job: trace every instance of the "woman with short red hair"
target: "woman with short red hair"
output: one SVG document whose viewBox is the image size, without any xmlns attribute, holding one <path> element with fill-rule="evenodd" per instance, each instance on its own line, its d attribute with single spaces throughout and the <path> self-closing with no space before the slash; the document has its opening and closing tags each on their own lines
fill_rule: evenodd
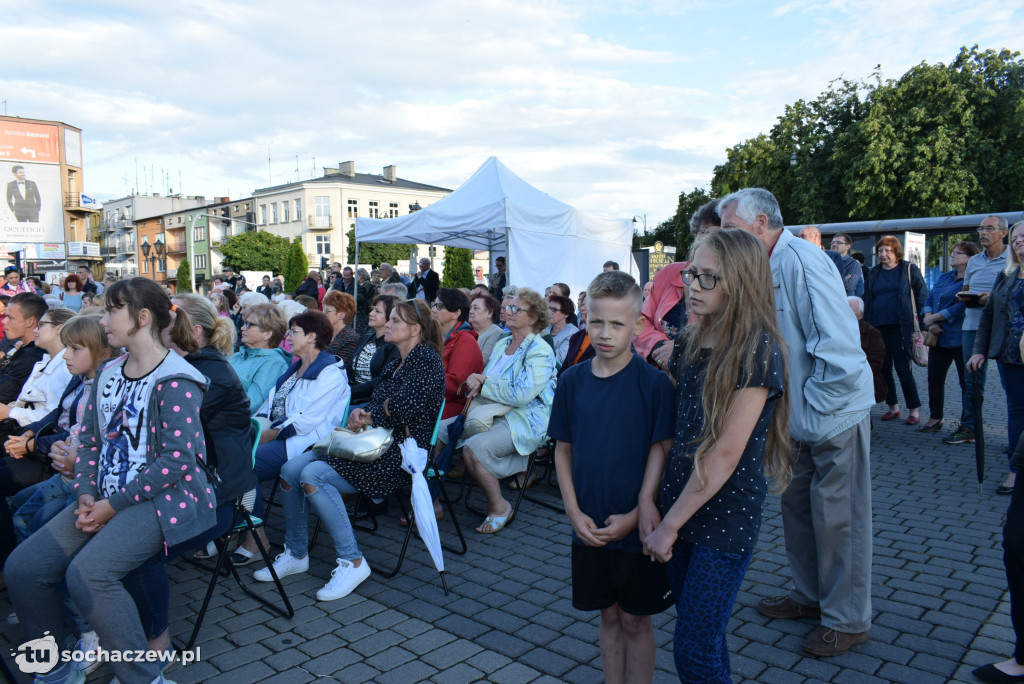
<svg viewBox="0 0 1024 684">
<path fill-rule="evenodd" d="M 883 237 L 876 243 L 876 258 L 879 263 L 866 273 L 864 294 L 865 320 L 881 332 L 886 346 L 886 355 L 882 370 L 886 381 L 888 410 L 880 419 L 886 421 L 898 418 L 901 413 L 892 372 L 895 367 L 909 412 L 906 423 L 914 426 L 920 421 L 919 412 L 921 404 L 910 364 L 913 354 L 913 336 L 915 316 L 923 329 L 922 312 L 929 291 L 916 264 L 903 260 L 903 249 L 899 240 L 892 235 Z"/>
<path fill-rule="evenodd" d="M 63 281 L 61 285 L 60 299 L 66 307 L 76 312 L 80 311 L 82 304 L 82 296 L 83 294 L 81 281 L 76 274 L 69 274 Z"/>
</svg>

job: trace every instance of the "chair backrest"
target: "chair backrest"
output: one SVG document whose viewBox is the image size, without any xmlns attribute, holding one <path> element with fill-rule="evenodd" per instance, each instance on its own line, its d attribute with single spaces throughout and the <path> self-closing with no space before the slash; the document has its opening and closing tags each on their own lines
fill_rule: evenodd
<svg viewBox="0 0 1024 684">
<path fill-rule="evenodd" d="M 259 445 L 262 432 L 262 423 L 254 417 L 250 419 L 253 433 L 252 460 L 255 469 L 255 462 L 256 452 Z"/>
<path fill-rule="evenodd" d="M 351 409 L 351 392 L 349 398 L 342 416 L 342 419 L 340 427 L 345 427 L 347 424 L 349 413 Z"/>
<path fill-rule="evenodd" d="M 437 417 L 430 441 L 430 446 L 432 447 L 436 445 L 439 433 L 440 426 L 445 407 L 446 400 L 442 399 L 442 403 Z"/>
</svg>

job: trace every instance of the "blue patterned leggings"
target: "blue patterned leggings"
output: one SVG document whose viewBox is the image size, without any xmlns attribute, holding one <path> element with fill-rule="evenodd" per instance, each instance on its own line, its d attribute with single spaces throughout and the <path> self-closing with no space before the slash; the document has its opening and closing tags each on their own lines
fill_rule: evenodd
<svg viewBox="0 0 1024 684">
<path fill-rule="evenodd" d="M 736 598 L 753 554 L 730 554 L 679 540 L 675 545 L 672 558 L 667 565 L 669 583 L 676 601 L 677 619 L 674 640 L 674 654 L 677 671 L 681 682 L 701 682 L 731 684 L 731 670 L 726 638 L 726 630 Z"/>
</svg>

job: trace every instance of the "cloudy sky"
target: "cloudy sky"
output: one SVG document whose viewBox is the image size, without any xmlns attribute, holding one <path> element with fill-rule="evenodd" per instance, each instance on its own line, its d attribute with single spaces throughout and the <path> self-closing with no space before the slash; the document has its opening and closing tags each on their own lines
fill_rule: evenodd
<svg viewBox="0 0 1024 684">
<path fill-rule="evenodd" d="M 914 63 L 952 61 L 961 45 L 1024 50 L 1024 0 L 794 0 L 784 3 L 729 0 L 392 0 L 388 2 L 320 1 L 39 2 L 0 0 L 0 41 L 7 59 L 0 76 L 0 97 L 10 115 L 61 120 L 83 129 L 86 192 L 101 199 L 123 196 L 132 190 L 242 197 L 261 187 L 321 174 L 321 167 L 353 159 L 359 172 L 380 173 L 383 165 L 396 164 L 400 178 L 455 188 L 489 156 L 496 155 L 524 179 L 557 198 L 603 217 L 646 215 L 650 227 L 673 215 L 678 193 L 707 184 L 726 147 L 770 128 L 786 103 L 816 96 L 834 77 L 867 78 L 878 64 L 885 77 L 897 78 Z"/>
</svg>

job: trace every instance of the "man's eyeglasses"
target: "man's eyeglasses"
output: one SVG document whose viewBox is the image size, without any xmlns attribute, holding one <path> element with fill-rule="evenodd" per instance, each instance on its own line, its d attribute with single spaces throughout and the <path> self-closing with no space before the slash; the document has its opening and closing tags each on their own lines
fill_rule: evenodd
<svg viewBox="0 0 1024 684">
<path fill-rule="evenodd" d="M 978 230 L 979 233 L 989 233 L 996 232 L 1000 230 L 1000 228 L 991 226 L 981 226 Z"/>
<path fill-rule="evenodd" d="M 682 278 L 685 284 L 690 285 L 696 280 L 703 290 L 713 290 L 721 279 L 719 276 L 708 273 L 698 273 L 693 270 L 687 270 L 682 273 Z"/>
</svg>

